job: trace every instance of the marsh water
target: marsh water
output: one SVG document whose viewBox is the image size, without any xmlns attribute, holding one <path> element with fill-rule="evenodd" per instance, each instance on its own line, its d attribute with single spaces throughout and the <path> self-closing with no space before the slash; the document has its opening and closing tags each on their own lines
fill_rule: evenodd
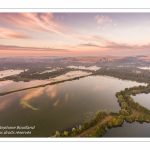
<svg viewBox="0 0 150 150">
<path fill-rule="evenodd" d="M 31 130 L 31 134 L 18 134 L 20 135 L 12 134 L 0 134 L 1 137 L 5 136 L 6 137 L 25 137 L 49 137 L 57 131 L 62 131 L 70 129 L 79 125 L 83 123 L 83 121 L 88 120 L 99 110 L 106 110 L 109 112 L 118 112 L 120 109 L 115 93 L 129 87 L 141 85 L 145 85 L 145 84 L 124 80 L 120 80 L 116 78 L 104 76 L 87 76 L 89 77 L 82 78 L 78 80 L 69 81 L 59 84 L 27 90 L 9 94 L 4 96 L 0 96 L 0 126 L 20 126 L 22 127 L 27 126 L 31 126 L 35 128 Z M 10 84 L 6 84 L 4 88 L 9 88 Z M 22 129 L 21 131 L 29 131 L 26 129 Z M 36 108 L 35 110 L 31 108 Z"/>
</svg>

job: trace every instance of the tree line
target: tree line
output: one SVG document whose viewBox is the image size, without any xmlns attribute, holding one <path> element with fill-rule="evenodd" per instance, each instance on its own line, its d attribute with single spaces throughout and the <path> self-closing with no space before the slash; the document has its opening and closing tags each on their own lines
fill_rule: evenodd
<svg viewBox="0 0 150 150">
<path fill-rule="evenodd" d="M 94 72 L 96 73 L 93 74 L 98 75 L 106 75 L 115 77 L 120 79 L 127 80 L 138 81 L 136 82 L 150 83 L 150 71 L 148 70 L 144 70 L 134 67 L 104 67 L 100 69 Z"/>
</svg>

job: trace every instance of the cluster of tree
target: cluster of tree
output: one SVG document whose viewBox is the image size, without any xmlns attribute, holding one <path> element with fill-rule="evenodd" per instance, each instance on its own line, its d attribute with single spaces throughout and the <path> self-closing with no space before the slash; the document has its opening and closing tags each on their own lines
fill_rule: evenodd
<svg viewBox="0 0 150 150">
<path fill-rule="evenodd" d="M 126 90 L 122 91 L 116 93 L 116 97 L 118 98 L 118 101 L 122 109 L 124 108 L 125 109 L 129 112 L 130 115 L 132 113 L 132 109 L 131 108 L 135 109 L 135 110 L 143 112 L 149 115 L 150 115 L 150 110 L 143 106 L 133 100 L 130 95 L 134 95 L 142 93 L 150 93 L 150 84 L 146 85 L 148 86 L 135 86 L 130 88 L 126 88 L 124 89 Z"/>
<path fill-rule="evenodd" d="M 13 76 L 8 76 L 0 79 L 0 81 L 8 80 L 12 80 L 16 82 L 22 81 L 25 82 L 29 82 L 31 80 L 28 78 L 23 78 L 18 75 L 11 75 Z"/>
<path fill-rule="evenodd" d="M 73 70 L 72 68 L 65 68 L 51 72 L 44 73 L 40 74 L 41 73 L 37 72 L 37 68 L 36 70 L 30 70 L 19 73 L 21 74 L 9 76 L 2 78 L 1 77 L 1 81 L 6 80 L 12 80 L 16 82 L 21 81 L 27 82 L 34 79 L 34 80 L 36 79 L 40 80 L 45 79 L 53 78 L 66 73 Z"/>
<path fill-rule="evenodd" d="M 55 135 L 52 137 L 67 137 L 73 135 L 77 135 L 81 133 L 85 130 L 86 130 L 95 125 L 95 124 L 106 116 L 108 116 L 108 113 L 105 111 L 98 111 L 91 121 L 86 121 L 81 125 L 80 125 L 76 128 L 73 127 L 71 132 L 69 131 L 65 131 L 61 133 L 58 131 L 56 131 Z M 113 128 L 111 127 L 121 126 L 123 124 L 124 120 L 125 117 L 122 115 L 118 115 L 120 116 L 117 116 L 111 120 L 103 124 L 96 126 L 92 133 L 85 135 L 83 136 L 88 137 L 98 137 L 102 136 L 107 132 L 107 128 Z"/>
<path fill-rule="evenodd" d="M 67 131 L 62 132 L 64 133 L 59 133 L 59 135 L 57 130 L 54 136 L 55 137 L 65 137 L 71 135 L 71 134 L 76 135 L 77 135 L 83 132 L 83 131 L 88 129 L 93 126 L 99 121 L 107 116 L 108 116 L 108 115 L 107 111 L 106 111 L 101 110 L 97 112 L 93 118 L 94 119 L 89 120 L 91 121 L 86 121 L 81 125 L 80 125 L 76 127 L 77 128 L 73 127 L 71 132 Z"/>
<path fill-rule="evenodd" d="M 66 131 L 65 131 L 61 133 L 58 131 L 55 132 L 55 135 L 51 136 L 53 137 L 68 137 L 71 133 L 72 132 Z"/>
<path fill-rule="evenodd" d="M 97 112 L 93 118 L 89 121 L 85 121 L 82 125 L 83 126 L 79 126 L 77 129 L 73 128 L 72 130 L 74 135 L 75 134 L 79 134 L 83 132 L 83 131 L 88 129 L 93 126 L 97 124 L 97 122 L 106 117 L 107 115 L 108 117 L 108 115 L 107 111 L 103 110 L 105 111 L 101 110 Z"/>
<path fill-rule="evenodd" d="M 123 115 L 119 115 L 121 116 L 116 116 L 118 117 L 114 118 L 106 123 L 107 127 L 110 128 L 122 125 L 124 121 L 124 116 Z"/>
<path fill-rule="evenodd" d="M 148 115 L 138 115 L 140 116 L 136 116 L 135 120 L 138 122 L 145 122 L 149 123 L 150 121 L 150 116 Z"/>
<path fill-rule="evenodd" d="M 148 70 L 144 70 L 134 67 L 108 67 L 110 68 L 106 67 L 104 67 L 100 69 L 94 72 L 96 73 L 93 74 L 98 75 L 106 75 L 116 77 L 116 78 L 130 80 L 140 82 L 149 83 L 150 81 L 150 71 Z"/>
<path fill-rule="evenodd" d="M 126 116 L 125 119 L 126 122 L 131 123 L 135 121 L 135 117 L 133 116 Z"/>
<path fill-rule="evenodd" d="M 116 127 L 117 126 L 121 126 L 123 124 L 124 120 L 124 116 L 120 116 L 122 115 L 118 116 L 115 118 L 114 118 L 106 123 L 96 126 L 95 130 L 91 133 L 85 136 L 88 137 L 98 137 L 102 136 L 106 133 L 108 128 Z"/>
<path fill-rule="evenodd" d="M 130 106 L 131 105 L 127 105 L 129 104 L 125 101 L 124 95 L 123 97 L 124 93 L 122 96 L 122 90 L 121 92 L 117 92 L 116 95 L 116 96 L 118 99 L 119 104 L 121 108 L 120 112 L 119 110 L 119 115 L 127 116 L 131 114 L 132 114 L 132 110 Z"/>
<path fill-rule="evenodd" d="M 105 124 L 101 124 L 103 125 L 96 126 L 95 130 L 90 134 L 85 136 L 86 137 L 99 137 L 104 135 L 107 131 L 107 125 Z"/>
</svg>

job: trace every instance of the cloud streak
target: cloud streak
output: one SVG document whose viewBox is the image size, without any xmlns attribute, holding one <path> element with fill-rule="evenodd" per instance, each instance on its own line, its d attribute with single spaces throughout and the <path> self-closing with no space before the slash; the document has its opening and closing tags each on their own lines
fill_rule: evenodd
<svg viewBox="0 0 150 150">
<path fill-rule="evenodd" d="M 49 48 L 35 47 L 23 47 L 19 46 L 5 45 L 0 45 L 0 50 L 5 50 L 5 51 L 9 50 L 10 51 L 11 50 L 12 51 L 16 50 L 14 51 L 54 51 L 55 52 L 57 51 L 60 52 L 58 51 L 63 52 L 69 52 L 69 50 L 65 49 L 50 48 L 48 47 Z"/>
<path fill-rule="evenodd" d="M 101 47 L 99 45 L 91 43 L 86 43 L 88 44 L 80 44 L 77 46 L 86 47 Z"/>
<path fill-rule="evenodd" d="M 137 50 L 142 51 L 149 51 L 150 49 L 150 43 L 143 45 L 133 45 L 124 43 L 120 43 L 114 42 L 109 40 L 96 35 L 91 35 L 91 36 L 90 40 L 94 39 L 92 40 L 96 42 L 96 43 L 100 43 L 99 44 L 91 43 L 82 43 L 77 46 L 78 47 L 93 47 L 105 50 L 106 49 L 112 51 L 110 50 L 119 51 L 117 50 L 122 51 L 126 50 L 135 51 Z"/>
<path fill-rule="evenodd" d="M 106 23 L 110 22 L 108 23 L 112 22 L 112 19 L 105 15 L 97 15 L 95 16 L 95 20 L 96 20 L 98 24 L 102 24 L 108 22 Z"/>
<path fill-rule="evenodd" d="M 1 36 L 3 37 L 14 38 L 22 39 L 26 39 L 30 38 L 30 37 L 22 34 L 18 32 L 14 31 L 13 30 L 2 27 L 0 27 Z"/>
<path fill-rule="evenodd" d="M 14 28 L 15 31 L 16 29 L 16 28 L 20 30 L 24 30 L 37 31 L 43 32 L 54 33 L 65 36 L 65 33 L 64 35 L 63 30 L 65 30 L 63 26 L 56 22 L 55 18 L 54 18 L 52 13 L 0 13 L 1 22 L 3 22 L 3 24 L 10 25 L 9 27 L 7 26 L 8 30 L 10 28 Z"/>
</svg>

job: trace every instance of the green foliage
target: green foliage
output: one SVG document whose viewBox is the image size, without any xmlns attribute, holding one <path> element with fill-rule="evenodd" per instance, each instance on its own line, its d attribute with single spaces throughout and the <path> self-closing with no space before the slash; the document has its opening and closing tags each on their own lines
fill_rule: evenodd
<svg viewBox="0 0 150 150">
<path fill-rule="evenodd" d="M 117 126 L 118 124 L 118 123 L 117 119 L 113 118 L 112 121 L 111 121 L 113 126 Z"/>
<path fill-rule="evenodd" d="M 110 129 L 113 125 L 111 121 L 108 121 L 107 124 L 107 125 Z"/>
<path fill-rule="evenodd" d="M 63 132 L 63 136 L 67 137 L 69 134 L 69 132 L 65 131 Z"/>
<path fill-rule="evenodd" d="M 125 108 L 129 105 L 125 102 L 122 102 L 121 104 L 121 108 L 123 109 L 127 109 Z"/>
<path fill-rule="evenodd" d="M 119 103 L 125 102 L 124 101 L 124 99 L 122 95 L 119 95 L 118 98 Z"/>
<path fill-rule="evenodd" d="M 60 137 L 60 135 L 59 131 L 56 131 L 55 135 L 53 136 L 56 137 Z"/>
<path fill-rule="evenodd" d="M 127 116 L 129 115 L 129 112 L 125 109 L 121 109 L 119 112 L 120 115 Z"/>
<path fill-rule="evenodd" d="M 150 116 L 144 116 L 144 121 L 148 123 L 150 122 Z"/>
<path fill-rule="evenodd" d="M 106 75 L 115 77 L 120 79 L 124 79 L 140 82 L 145 83 L 149 83 L 150 81 L 150 76 L 149 71 L 143 70 L 140 69 L 140 73 L 138 74 L 137 75 L 136 70 L 134 73 L 133 70 L 135 70 L 136 69 L 134 67 L 113 67 L 109 69 L 108 70 L 106 66 L 105 68 L 102 68 L 96 71 L 95 74 Z M 136 68 L 137 71 L 138 69 L 139 68 Z M 127 93 L 127 88 L 126 91 Z M 130 88 L 129 89 L 130 91 Z"/>
<path fill-rule="evenodd" d="M 91 122 L 89 121 L 85 121 L 82 126 L 82 130 L 86 130 L 86 129 L 90 128 L 91 124 Z"/>
<path fill-rule="evenodd" d="M 132 89 L 131 94 L 135 95 L 139 92 L 137 90 L 133 90 Z"/>
<path fill-rule="evenodd" d="M 73 134 L 77 134 L 77 129 L 73 128 L 72 127 L 72 132 Z"/>
<path fill-rule="evenodd" d="M 118 118 L 116 119 L 124 119 L 126 117 L 122 115 L 120 115 L 116 117 Z"/>
<path fill-rule="evenodd" d="M 130 96 L 127 100 L 127 102 L 130 106 L 134 105 L 134 101 Z"/>
<path fill-rule="evenodd" d="M 148 122 L 149 124 L 150 120 L 150 116 L 148 114 L 147 116 L 143 115 L 138 115 L 140 116 L 136 116 L 135 120 L 139 122 Z"/>
<path fill-rule="evenodd" d="M 136 116 L 135 120 L 141 122 L 145 121 L 144 120 L 144 116 L 142 115 L 138 115 L 140 116 Z"/>
<path fill-rule="evenodd" d="M 97 126 L 93 132 L 88 136 L 92 137 L 99 137 L 103 135 L 107 132 L 107 127 L 104 123 L 103 125 Z"/>
<path fill-rule="evenodd" d="M 110 112 L 109 115 L 116 116 L 118 116 L 120 114 L 115 112 Z"/>
<path fill-rule="evenodd" d="M 12 80 L 16 82 L 22 81 L 26 82 L 30 82 L 28 81 L 35 79 L 33 80 L 37 79 L 39 80 L 53 78 L 57 76 L 61 75 L 73 70 L 74 69 L 69 68 L 65 68 L 65 66 L 63 69 L 59 69 L 55 71 L 51 72 L 48 72 L 40 74 L 42 72 L 48 69 L 46 68 L 38 68 L 37 65 L 35 69 L 35 67 L 31 69 L 27 70 L 29 71 L 21 72 L 20 74 L 11 76 L 4 77 L 3 80 Z"/>
<path fill-rule="evenodd" d="M 135 117 L 131 116 L 127 116 L 126 118 L 125 116 L 125 121 L 131 123 L 135 121 Z"/>
<path fill-rule="evenodd" d="M 123 118 L 113 118 L 111 122 L 113 126 L 118 126 L 122 124 L 124 120 Z"/>
<path fill-rule="evenodd" d="M 129 114 L 132 114 L 132 110 L 130 106 L 127 106 L 126 109 Z"/>
<path fill-rule="evenodd" d="M 114 95 L 118 98 L 119 95 L 121 95 L 120 92 L 118 92 Z"/>
<path fill-rule="evenodd" d="M 97 112 L 96 111 L 96 115 L 98 118 L 102 118 L 108 115 L 107 111 L 105 109 L 104 111 L 100 110 Z"/>
</svg>

